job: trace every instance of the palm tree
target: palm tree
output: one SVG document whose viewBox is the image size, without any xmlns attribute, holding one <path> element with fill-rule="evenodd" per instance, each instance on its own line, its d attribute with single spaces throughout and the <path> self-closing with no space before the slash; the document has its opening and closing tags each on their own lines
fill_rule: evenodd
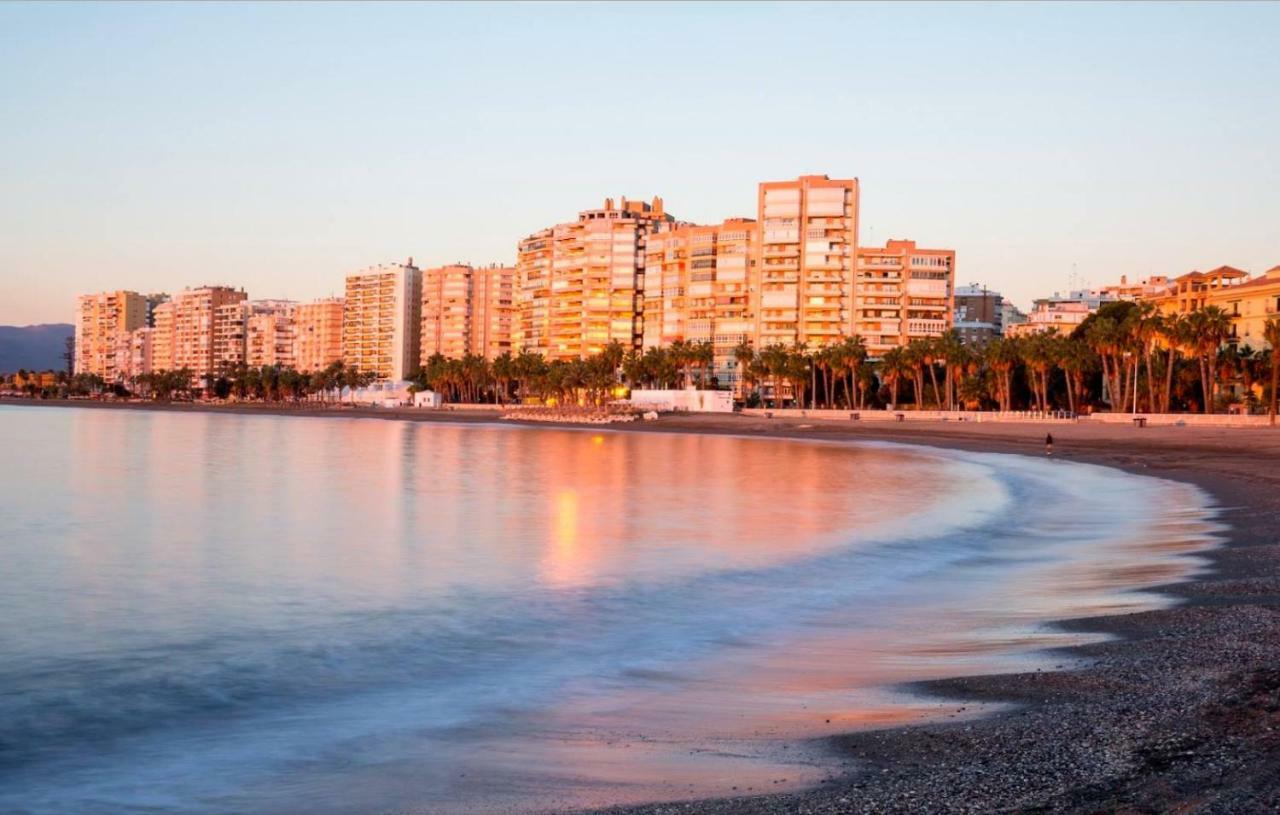
<svg viewBox="0 0 1280 815">
<path fill-rule="evenodd" d="M 1001 411 L 1011 411 L 1012 381 L 1013 373 L 1019 361 L 1021 341 L 1014 337 L 1001 337 L 990 340 L 983 348 L 983 353 L 988 369 L 992 371 L 996 394 L 996 400 Z"/>
<path fill-rule="evenodd" d="M 898 392 L 901 378 L 910 374 L 915 370 L 915 364 L 904 347 L 894 347 L 885 352 L 880 363 L 881 373 L 883 380 L 890 388 L 892 406 L 896 409 L 898 405 Z"/>
<path fill-rule="evenodd" d="M 745 386 L 750 369 L 755 359 L 755 353 L 751 341 L 744 337 L 735 347 L 733 351 L 733 356 L 737 368 L 739 381 L 741 385 L 740 390 L 744 403 L 746 398 Z"/>
<path fill-rule="evenodd" d="M 1276 423 L 1278 396 L 1280 389 L 1280 315 L 1268 319 L 1263 330 L 1264 339 L 1270 346 L 1270 393 L 1269 422 L 1273 427 Z"/>
<path fill-rule="evenodd" d="M 964 343 L 958 331 L 952 329 L 943 333 L 935 342 L 936 349 L 945 366 L 945 385 L 947 410 L 955 410 L 956 404 L 956 392 L 961 370 L 968 364 L 972 357 L 969 349 Z"/>
<path fill-rule="evenodd" d="M 1204 413 L 1213 413 L 1216 390 L 1216 377 L 1213 362 L 1216 358 L 1219 348 L 1230 334 L 1231 318 L 1224 310 L 1216 306 L 1207 306 L 1189 315 L 1189 329 L 1199 360 L 1204 403 Z"/>
</svg>

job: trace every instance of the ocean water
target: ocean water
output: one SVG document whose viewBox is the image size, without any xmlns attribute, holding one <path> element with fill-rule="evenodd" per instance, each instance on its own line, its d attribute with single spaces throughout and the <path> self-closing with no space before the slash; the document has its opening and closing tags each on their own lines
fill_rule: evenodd
<svg viewBox="0 0 1280 815">
<path fill-rule="evenodd" d="M 1158 607 L 1168 601 L 1148 589 L 1195 574 L 1216 530 L 1208 498 L 1192 487 L 1080 464 L 889 445 L 322 418 L 2 407 L 0 491 L 0 813 L 219 813 L 516 812 L 781 789 L 815 782 L 841 765 L 820 737 L 854 729 L 960 714 L 958 704 L 912 693 L 906 682 L 935 677 L 1050 667 L 1064 660 L 1045 648 L 1082 641 L 1047 624 L 1056 619 Z"/>
</svg>

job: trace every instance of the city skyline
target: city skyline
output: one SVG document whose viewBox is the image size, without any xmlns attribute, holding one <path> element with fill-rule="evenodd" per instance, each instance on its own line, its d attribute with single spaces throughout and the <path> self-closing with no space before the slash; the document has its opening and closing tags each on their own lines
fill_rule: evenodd
<svg viewBox="0 0 1280 815">
<path fill-rule="evenodd" d="M 747 216 L 756 181 L 822 172 L 863 182 L 864 244 L 903 238 L 955 248 L 964 265 L 958 283 L 980 282 L 1023 306 L 1051 291 L 1230 264 L 1260 275 L 1280 253 L 1273 225 L 1280 164 L 1267 145 L 1280 126 L 1280 58 L 1266 46 L 1280 7 L 1248 4 L 1208 7 L 814 6 L 681 7 L 503 6 L 495 26 L 492 12 L 459 7 L 317 6 L 304 16 L 282 6 L 104 6 L 72 11 L 55 6 L 9 5 L 0 10 L 7 41 L 0 63 L 0 111 L 18 126 L 0 135 L 7 195 L 0 203 L 0 324 L 70 322 L 74 293 L 115 289 L 172 290 L 225 281 L 252 287 L 256 296 L 312 299 L 340 294 L 343 276 L 371 264 L 414 256 L 421 265 L 515 263 L 517 241 L 594 199 L 663 197 L 681 219 L 706 224 Z M 812 37 L 804 53 L 776 49 L 776 43 L 836 26 L 855 37 Z M 535 48 L 518 34 L 535 20 L 544 34 Z"/>
</svg>

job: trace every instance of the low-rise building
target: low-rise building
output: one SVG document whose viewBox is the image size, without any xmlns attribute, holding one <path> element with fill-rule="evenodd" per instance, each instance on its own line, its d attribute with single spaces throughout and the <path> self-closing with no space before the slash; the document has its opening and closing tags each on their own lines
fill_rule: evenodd
<svg viewBox="0 0 1280 815">
<path fill-rule="evenodd" d="M 953 327 L 965 344 L 980 345 L 992 339 L 1003 335 L 1004 300 L 1000 293 L 975 284 L 956 288 L 954 296 Z"/>
<path fill-rule="evenodd" d="M 1061 334 L 1069 334 L 1091 314 L 1095 313 L 1103 303 L 1114 302 L 1117 298 L 1103 289 L 1071 291 L 1065 295 L 1056 293 L 1051 297 L 1036 300 L 1026 322 L 1005 327 L 1005 336 L 1027 336 L 1041 333 L 1054 332 Z"/>
<path fill-rule="evenodd" d="M 1280 266 L 1275 266 L 1260 276 L 1240 283 L 1211 290 L 1207 298 L 1207 303 L 1222 308 L 1232 318 L 1231 342 L 1255 349 L 1269 348 L 1264 335 L 1266 322 L 1280 315 Z"/>
</svg>

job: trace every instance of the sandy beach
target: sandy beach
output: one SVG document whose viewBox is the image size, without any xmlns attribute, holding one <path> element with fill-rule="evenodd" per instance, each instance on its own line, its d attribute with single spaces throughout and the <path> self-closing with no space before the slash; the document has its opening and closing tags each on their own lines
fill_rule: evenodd
<svg viewBox="0 0 1280 815">
<path fill-rule="evenodd" d="M 833 422 L 689 414 L 608 427 L 611 431 L 739 434 L 787 438 L 894 441 L 963 450 L 1043 456 L 1046 431 L 1054 435 L 1056 456 L 1194 484 L 1213 496 L 1228 526 L 1226 545 L 1208 554 L 1213 569 L 1200 579 L 1164 589 L 1183 603 L 1167 610 L 1063 622 L 1067 629 L 1114 634 L 1117 638 L 1064 653 L 1065 670 L 956 679 L 922 684 L 921 691 L 956 700 L 957 710 L 974 700 L 1013 703 L 1006 711 L 988 717 L 837 736 L 829 742 L 847 764 L 846 771 L 815 788 L 799 792 L 612 809 L 614 813 L 933 812 L 1045 811 L 1062 812 L 1280 812 L 1280 544 L 1280 430 L 1072 424 L 998 424 Z M 433 411 L 304 407 L 160 405 L 4 400 L 8 404 L 135 410 L 206 411 L 257 414 L 344 416 L 417 421 L 498 422 L 497 411 Z"/>
</svg>

